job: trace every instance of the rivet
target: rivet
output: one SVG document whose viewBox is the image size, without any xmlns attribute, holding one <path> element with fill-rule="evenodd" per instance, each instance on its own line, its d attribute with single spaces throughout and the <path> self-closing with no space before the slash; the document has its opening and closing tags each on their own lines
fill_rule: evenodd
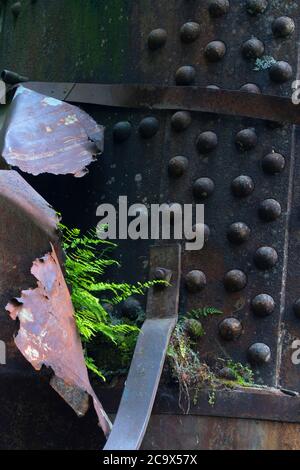
<svg viewBox="0 0 300 470">
<path fill-rule="evenodd" d="M 212 0 L 209 5 L 209 12 L 211 16 L 216 18 L 224 15 L 229 11 L 230 5 L 228 0 Z"/>
<path fill-rule="evenodd" d="M 213 85 L 207 85 L 206 88 L 209 89 L 216 90 L 220 90 L 221 88 L 219 86 L 215 85 L 211 84 Z"/>
<path fill-rule="evenodd" d="M 167 32 L 163 29 L 161 27 L 150 32 L 149 36 L 148 37 L 148 46 L 151 50 L 155 50 L 160 48 L 164 46 L 167 40 Z"/>
<path fill-rule="evenodd" d="M 184 322 L 184 329 L 187 334 L 194 339 L 198 339 L 199 337 L 203 336 L 204 331 L 201 322 L 194 318 L 187 318 Z"/>
<path fill-rule="evenodd" d="M 271 247 L 263 246 L 265 247 L 260 247 L 256 252 L 254 256 L 254 261 L 256 266 L 261 270 L 267 270 L 272 268 L 277 264 L 278 260 L 278 255 L 275 249 Z"/>
<path fill-rule="evenodd" d="M 226 52 L 226 47 L 223 41 L 212 41 L 206 46 L 205 51 L 205 55 L 208 61 L 211 62 L 216 62 L 220 60 L 225 56 Z"/>
<path fill-rule="evenodd" d="M 193 186 L 193 193 L 196 199 L 198 199 L 202 200 L 206 199 L 213 194 L 215 188 L 215 184 L 214 183 L 210 178 L 203 177 L 196 180 Z"/>
<path fill-rule="evenodd" d="M 285 166 L 285 159 L 282 155 L 278 153 L 272 152 L 263 157 L 262 162 L 262 167 L 264 172 L 269 174 L 273 174 L 280 173 L 284 170 Z"/>
<path fill-rule="evenodd" d="M 227 236 L 230 242 L 236 244 L 241 244 L 248 240 L 250 236 L 251 231 L 250 229 L 245 223 L 241 222 L 237 222 L 232 224 L 231 224 L 228 231 Z"/>
<path fill-rule="evenodd" d="M 226 273 L 224 277 L 224 285 L 227 291 L 232 292 L 236 292 L 240 291 L 246 287 L 247 283 L 247 277 L 246 275 L 243 271 L 235 269 Z"/>
<path fill-rule="evenodd" d="M 170 282 L 172 275 L 172 274 L 171 270 L 164 268 L 160 267 L 156 267 L 153 274 L 153 279 L 157 281 L 163 281 Z M 161 285 L 160 287 L 162 287 Z"/>
<path fill-rule="evenodd" d="M 251 345 L 249 349 L 248 350 L 248 356 L 249 362 L 253 365 L 261 365 L 265 364 L 269 362 L 271 358 L 271 353 L 270 349 L 266 344 L 262 343 L 256 343 L 252 345 Z"/>
<path fill-rule="evenodd" d="M 218 143 L 218 139 L 217 135 L 213 132 L 209 131 L 207 131 L 202 133 L 197 137 L 196 144 L 197 150 L 201 153 L 206 154 L 212 151 L 217 147 Z"/>
<path fill-rule="evenodd" d="M 266 9 L 268 5 L 268 1 L 266 0 L 247 0 L 246 5 L 247 12 L 252 15 L 257 15 L 263 13 Z"/>
<path fill-rule="evenodd" d="M 264 46 L 263 42 L 256 38 L 251 38 L 244 43 L 242 47 L 242 53 L 245 59 L 256 59 L 260 57 L 264 54 Z"/>
<path fill-rule="evenodd" d="M 209 240 L 210 234 L 210 230 L 208 226 L 208 225 L 200 223 L 193 225 L 192 230 L 193 232 L 188 238 L 189 241 L 192 241 L 196 239 L 197 234 L 201 234 L 201 232 L 205 232 L 203 233 L 204 237 L 204 245 Z"/>
<path fill-rule="evenodd" d="M 260 88 L 255 84 L 251 83 L 246 83 L 248 84 L 244 84 L 240 89 L 240 91 L 241 91 L 249 93 L 253 93 L 260 94 L 261 92 Z"/>
<path fill-rule="evenodd" d="M 142 308 L 140 302 L 132 297 L 127 298 L 122 304 L 121 311 L 123 316 L 132 320 L 134 320 L 138 317 L 141 312 L 142 314 Z"/>
<path fill-rule="evenodd" d="M 231 185 L 231 187 L 233 194 L 237 197 L 246 197 L 250 195 L 253 192 L 254 188 L 254 183 L 251 177 L 244 175 L 240 175 L 240 176 L 234 179 Z"/>
<path fill-rule="evenodd" d="M 200 32 L 200 26 L 198 23 L 194 22 L 187 22 L 181 27 L 180 32 L 180 36 L 182 41 L 186 43 L 190 43 L 195 41 L 199 36 Z"/>
<path fill-rule="evenodd" d="M 185 283 L 186 287 L 189 292 L 194 293 L 202 290 L 206 285 L 206 278 L 205 274 L 201 271 L 197 270 L 191 270 L 185 277 Z"/>
<path fill-rule="evenodd" d="M 131 128 L 132 130 L 131 124 L 127 121 L 123 121 L 118 123 L 114 126 L 113 132 L 114 140 L 118 142 L 122 142 L 128 139 L 131 133 Z"/>
<path fill-rule="evenodd" d="M 259 215 L 261 219 L 267 222 L 269 222 L 274 221 L 280 217 L 281 213 L 281 206 L 279 202 L 274 199 L 270 198 L 261 202 L 261 203 L 259 207 Z"/>
<path fill-rule="evenodd" d="M 251 304 L 252 311 L 259 317 L 264 317 L 269 315 L 272 314 L 275 308 L 275 304 L 274 300 L 270 295 L 266 294 L 260 294 L 258 295 L 252 299 Z"/>
<path fill-rule="evenodd" d="M 21 12 L 22 8 L 22 6 L 21 2 L 15 2 L 15 3 L 11 5 L 11 10 L 12 14 L 16 17 L 18 17 Z"/>
<path fill-rule="evenodd" d="M 258 139 L 255 130 L 252 128 L 246 128 L 248 129 L 241 130 L 237 135 L 235 141 L 236 145 L 240 151 L 247 151 L 253 149 L 257 144 Z"/>
<path fill-rule="evenodd" d="M 274 21 L 272 25 L 272 29 L 274 36 L 280 38 L 284 38 L 289 36 L 294 32 L 295 28 L 295 24 L 293 20 L 289 17 L 283 16 L 274 20 Z"/>
<path fill-rule="evenodd" d="M 292 68 L 287 62 L 283 61 L 278 61 L 270 67 L 269 72 L 269 73 L 271 80 L 277 83 L 283 83 L 291 79 L 293 75 L 293 70 Z"/>
<path fill-rule="evenodd" d="M 154 136 L 158 131 L 159 127 L 159 121 L 154 117 L 146 117 L 140 122 L 139 129 L 140 135 L 144 138 L 150 138 Z"/>
<path fill-rule="evenodd" d="M 176 71 L 175 78 L 176 84 L 180 86 L 186 86 L 191 85 L 195 81 L 196 73 L 195 68 L 192 66 L 182 66 Z"/>
<path fill-rule="evenodd" d="M 231 341 L 239 338 L 242 332 L 242 325 L 240 321 L 238 319 L 234 318 L 225 318 L 219 325 L 219 333 L 220 335 L 224 340 Z"/>
<path fill-rule="evenodd" d="M 296 317 L 300 319 L 300 299 L 299 299 L 295 301 L 293 306 L 293 310 Z"/>
<path fill-rule="evenodd" d="M 186 157 L 182 156 L 176 156 L 169 161 L 168 168 L 169 174 L 174 177 L 179 177 L 183 175 L 186 171 L 188 167 L 188 160 Z"/>
<path fill-rule="evenodd" d="M 172 116 L 171 121 L 172 128 L 177 132 L 179 132 L 183 131 L 188 128 L 191 123 L 192 119 L 190 113 L 186 111 L 178 111 Z"/>
<path fill-rule="evenodd" d="M 218 377 L 222 379 L 224 379 L 230 381 L 236 381 L 237 377 L 234 371 L 229 367 L 223 367 L 218 373 Z"/>
</svg>

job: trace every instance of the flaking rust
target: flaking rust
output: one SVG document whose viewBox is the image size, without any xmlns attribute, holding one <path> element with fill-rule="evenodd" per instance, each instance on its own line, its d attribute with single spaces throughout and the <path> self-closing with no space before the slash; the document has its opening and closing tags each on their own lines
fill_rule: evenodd
<svg viewBox="0 0 300 470">
<path fill-rule="evenodd" d="M 84 176 L 88 171 L 86 167 L 95 160 L 97 154 L 103 152 L 104 130 L 103 126 L 99 125 L 86 113 L 77 107 L 28 89 L 23 86 L 19 86 L 16 91 L 4 123 L 0 136 L 2 156 L 7 164 L 18 168 L 24 172 L 36 175 L 43 173 L 62 174 L 72 174 L 77 177 Z"/>
<path fill-rule="evenodd" d="M 84 415 L 88 408 L 89 394 L 92 398 L 94 406 L 99 419 L 99 423 L 106 435 L 110 433 L 111 423 L 90 384 L 86 367 L 81 342 L 76 327 L 73 307 L 69 292 L 54 249 L 51 244 L 51 251 L 42 258 L 34 260 L 31 270 L 32 275 L 37 279 L 37 288 L 22 291 L 21 297 L 10 302 L 6 308 L 13 320 L 19 319 L 20 327 L 15 339 L 16 346 L 37 371 L 44 365 L 51 368 L 55 374 L 50 381 L 52 386 L 80 416 Z"/>
</svg>

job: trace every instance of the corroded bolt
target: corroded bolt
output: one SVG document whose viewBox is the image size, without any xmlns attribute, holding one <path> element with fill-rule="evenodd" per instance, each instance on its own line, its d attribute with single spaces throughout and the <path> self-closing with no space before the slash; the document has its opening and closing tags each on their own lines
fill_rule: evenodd
<svg viewBox="0 0 300 470">
<path fill-rule="evenodd" d="M 113 132 L 114 140 L 118 142 L 122 142 L 128 139 L 131 133 L 132 127 L 129 121 L 123 121 L 118 123 L 114 126 Z"/>
<path fill-rule="evenodd" d="M 271 353 L 270 349 L 266 344 L 262 343 L 256 343 L 252 345 L 251 345 L 249 349 L 248 350 L 248 356 L 249 362 L 253 365 L 261 365 L 265 364 L 269 362 L 271 358 Z"/>
<path fill-rule="evenodd" d="M 241 244 L 248 240 L 250 236 L 251 231 L 250 229 L 245 223 L 241 222 L 237 222 L 232 224 L 231 224 L 227 233 L 227 236 L 230 242 L 236 244 Z"/>
<path fill-rule="evenodd" d="M 262 270 L 267 270 L 272 268 L 277 264 L 278 260 L 278 255 L 275 249 L 271 247 L 265 246 L 264 247 L 260 247 L 256 252 L 254 256 L 254 261 L 257 267 Z"/>
<path fill-rule="evenodd" d="M 243 271 L 235 269 L 230 271 L 225 274 L 224 281 L 224 285 L 226 289 L 227 290 L 231 292 L 237 292 L 243 289 L 247 284 L 247 277 L 245 273 Z"/>
<path fill-rule="evenodd" d="M 191 123 L 192 119 L 190 113 L 186 111 L 178 111 L 172 116 L 171 121 L 172 128 L 177 132 L 179 132 L 183 131 L 188 128 Z"/>
<path fill-rule="evenodd" d="M 192 293 L 195 293 L 202 290 L 206 285 L 206 278 L 205 274 L 201 271 L 197 270 L 191 270 L 185 277 L 185 285 L 188 291 Z"/>
<path fill-rule="evenodd" d="M 188 160 L 186 157 L 182 156 L 176 156 L 169 161 L 168 167 L 168 171 L 171 176 L 175 177 L 179 177 L 183 175 L 186 171 L 188 167 Z"/>
<path fill-rule="evenodd" d="M 213 181 L 209 178 L 204 177 L 196 180 L 193 186 L 193 193 L 195 198 L 202 200 L 206 199 L 212 195 L 214 191 L 215 187 L 215 185 Z"/>
<path fill-rule="evenodd" d="M 210 4 L 209 5 L 209 12 L 211 16 L 216 18 L 224 15 L 229 11 L 230 5 L 228 0 L 211 0 Z"/>
<path fill-rule="evenodd" d="M 244 43 L 242 47 L 242 53 L 245 59 L 256 59 L 260 57 L 264 54 L 264 46 L 263 42 L 256 38 L 251 38 Z"/>
<path fill-rule="evenodd" d="M 157 281 L 164 281 L 168 283 L 170 282 L 172 275 L 172 271 L 168 269 L 160 267 L 156 267 L 153 274 L 153 279 Z M 158 287 L 165 287 L 165 284 L 162 284 Z"/>
<path fill-rule="evenodd" d="M 295 28 L 295 24 L 293 20 L 289 17 L 283 16 L 274 20 L 274 21 L 272 25 L 272 29 L 274 36 L 280 38 L 284 38 L 289 36 L 294 32 Z"/>
<path fill-rule="evenodd" d="M 149 36 L 148 37 L 148 46 L 151 50 L 155 50 L 160 48 L 164 46 L 167 40 L 167 32 L 163 29 L 161 27 L 150 32 Z"/>
<path fill-rule="evenodd" d="M 246 83 L 248 84 L 244 84 L 240 89 L 240 91 L 243 91 L 249 93 L 253 93 L 260 94 L 261 92 L 260 88 L 255 84 L 251 83 Z"/>
<path fill-rule="evenodd" d="M 154 117 L 146 117 L 140 122 L 139 129 L 140 135 L 144 138 L 150 138 L 154 136 L 158 131 L 159 127 L 159 121 Z"/>
<path fill-rule="evenodd" d="M 195 41 L 199 36 L 200 32 L 200 26 L 198 23 L 194 22 L 187 22 L 181 27 L 180 32 L 180 36 L 182 41 L 186 43 L 190 43 Z"/>
<path fill-rule="evenodd" d="M 239 338 L 242 332 L 242 325 L 240 321 L 238 319 L 234 318 L 225 318 L 219 325 L 219 333 L 221 337 L 225 340 L 230 341 Z"/>
<path fill-rule="evenodd" d="M 193 84 L 195 80 L 196 74 L 195 68 L 192 66 L 182 66 L 176 71 L 175 78 L 176 84 L 180 86 L 187 86 Z"/>
<path fill-rule="evenodd" d="M 226 47 L 223 41 L 212 41 L 206 46 L 205 51 L 205 55 L 208 61 L 211 62 L 216 62 L 220 60 L 225 56 L 226 52 Z"/>
<path fill-rule="evenodd" d="M 279 202 L 274 199 L 269 198 L 261 202 L 261 203 L 258 210 L 260 218 L 265 221 L 268 222 L 274 221 L 280 217 L 281 213 L 281 206 Z"/>
<path fill-rule="evenodd" d="M 234 179 L 231 185 L 231 188 L 233 193 L 236 197 L 240 197 L 240 198 L 249 196 L 253 191 L 254 189 L 254 183 L 251 177 L 244 175 L 240 175 L 240 176 Z"/>
<path fill-rule="evenodd" d="M 212 151 L 217 147 L 218 143 L 218 138 L 216 134 L 211 131 L 207 131 L 202 133 L 197 137 L 196 144 L 197 150 L 201 153 L 207 154 L 208 153 Z"/>
<path fill-rule="evenodd" d="M 277 83 L 283 83 L 291 79 L 293 75 L 293 70 L 292 68 L 287 62 L 283 61 L 278 61 L 270 67 L 269 72 L 269 73 L 271 80 Z"/>
<path fill-rule="evenodd" d="M 262 167 L 264 172 L 270 174 L 274 174 L 279 173 L 283 171 L 285 167 L 285 159 L 281 154 L 273 152 L 266 155 L 262 160 Z"/>
<path fill-rule="evenodd" d="M 264 317 L 269 315 L 272 314 L 275 308 L 275 304 L 274 300 L 270 295 L 266 294 L 260 294 L 253 298 L 251 302 L 251 306 L 252 310 L 256 316 L 260 317 Z"/>
<path fill-rule="evenodd" d="M 247 151 L 253 149 L 257 144 L 258 140 L 257 135 L 254 128 L 246 128 L 237 133 L 235 141 L 236 145 L 240 151 Z"/>
<path fill-rule="evenodd" d="M 263 13 L 266 9 L 268 5 L 268 1 L 266 0 L 247 0 L 246 5 L 247 12 L 252 15 L 257 15 Z"/>
</svg>

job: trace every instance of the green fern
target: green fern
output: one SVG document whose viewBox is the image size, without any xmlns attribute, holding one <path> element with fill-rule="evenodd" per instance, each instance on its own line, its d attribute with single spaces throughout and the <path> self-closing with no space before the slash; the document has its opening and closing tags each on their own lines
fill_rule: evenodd
<svg viewBox="0 0 300 470">
<path fill-rule="evenodd" d="M 222 315 L 223 313 L 222 311 L 214 307 L 204 307 L 202 308 L 194 309 L 187 313 L 186 317 L 188 318 L 192 318 L 196 319 L 203 318 L 214 315 Z"/>
<path fill-rule="evenodd" d="M 75 312 L 75 318 L 78 330 L 85 347 L 87 367 L 104 380 L 104 373 L 99 370 L 94 360 L 87 355 L 88 344 L 94 339 L 99 336 L 114 344 L 120 353 L 126 357 L 131 355 L 139 330 L 136 325 L 124 323 L 111 317 L 104 306 L 111 305 L 116 305 L 133 295 L 141 295 L 159 281 L 138 282 L 135 286 L 127 283 L 117 283 L 101 280 L 108 266 L 119 266 L 118 262 L 109 256 L 117 244 L 97 238 L 96 232 L 90 231 L 84 236 L 78 228 L 70 229 L 61 223 L 59 227 L 62 234 L 63 247 L 65 254 L 65 272 L 66 280 L 71 290 L 71 297 Z M 124 362 L 122 357 L 119 362 Z"/>
</svg>

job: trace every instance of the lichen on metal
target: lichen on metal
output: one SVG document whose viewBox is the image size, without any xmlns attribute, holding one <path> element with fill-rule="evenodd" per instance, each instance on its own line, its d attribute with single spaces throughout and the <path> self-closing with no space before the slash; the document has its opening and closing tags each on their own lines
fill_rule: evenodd
<svg viewBox="0 0 300 470">
<path fill-rule="evenodd" d="M 96 155 L 103 152 L 104 128 L 96 123 L 89 115 L 77 107 L 48 96 L 37 93 L 22 86 L 18 86 L 8 112 L 0 134 L 2 156 L 6 163 L 23 171 L 35 175 L 43 173 L 62 174 L 72 174 L 76 177 L 80 177 L 87 173 L 87 166 L 96 159 Z"/>
</svg>

